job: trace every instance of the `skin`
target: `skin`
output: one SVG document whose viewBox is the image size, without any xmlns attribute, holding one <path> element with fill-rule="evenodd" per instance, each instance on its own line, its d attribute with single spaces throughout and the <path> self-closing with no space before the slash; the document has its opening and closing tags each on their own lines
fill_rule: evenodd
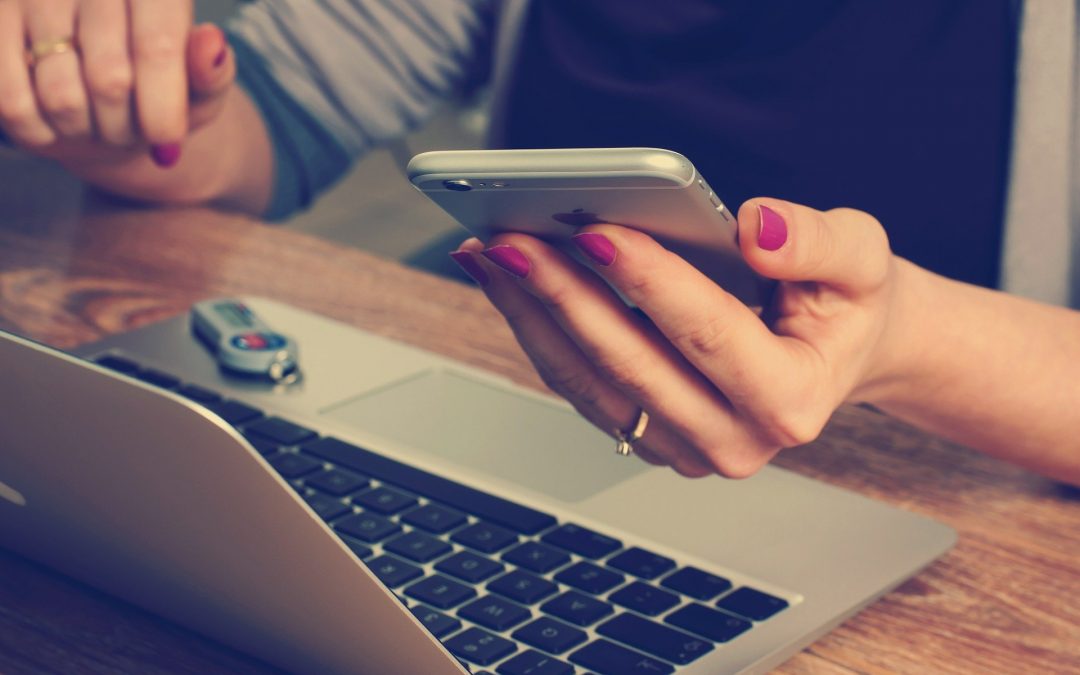
<svg viewBox="0 0 1080 675">
<path fill-rule="evenodd" d="M 235 83 L 236 61 L 222 31 L 214 25 L 193 26 L 191 0 L 0 0 L 0 127 L 13 143 L 30 153 L 55 160 L 84 180 L 109 192 L 144 201 L 171 204 L 212 204 L 257 213 L 267 208 L 272 180 L 272 152 L 267 132 L 255 107 Z M 29 66 L 26 46 L 72 36 L 78 50 L 47 56 Z"/>
<path fill-rule="evenodd" d="M 834 410 L 843 403 L 869 403 L 930 431 L 1066 482 L 1080 483 L 1080 314 L 943 279 L 891 254 L 882 227 L 869 215 L 844 209 L 822 213 L 777 200 L 750 200 L 739 213 L 742 255 L 761 275 L 781 281 L 773 306 L 760 317 L 646 235 L 612 225 L 595 225 L 583 230 L 604 236 L 617 253 L 612 263 L 592 267 L 645 313 L 631 313 L 612 291 L 581 266 L 534 238 L 509 234 L 487 242 L 488 249 L 508 245 L 524 256 L 530 270 L 519 280 L 480 254 L 485 245 L 471 239 L 458 253 L 472 259 L 488 296 L 505 316 L 546 382 L 602 430 L 629 429 L 642 408 L 653 418 L 635 452 L 648 462 L 668 465 L 686 476 L 751 476 L 782 449 L 815 439 Z M 193 26 L 191 0 L 0 0 L 0 128 L 22 150 L 55 160 L 91 184 L 123 196 L 163 204 L 210 204 L 261 214 L 269 203 L 273 169 L 270 138 L 253 104 L 235 84 L 236 60 L 217 26 Z M 783 246 L 760 247 L 761 204 L 773 209 L 787 225 Z M 28 65 L 27 46 L 71 36 L 78 51 L 50 55 Z"/>
<path fill-rule="evenodd" d="M 541 240 L 520 234 L 501 234 L 485 244 L 472 238 L 454 256 L 469 255 L 483 273 L 475 275 L 492 303 L 501 311 L 546 383 L 601 430 L 632 428 L 639 409 L 649 411 L 651 422 L 634 451 L 645 460 L 696 478 L 714 473 L 737 479 L 754 474 L 782 449 L 816 439 L 838 405 L 866 402 L 929 431 L 1067 483 L 1080 482 L 1080 314 L 942 278 L 892 254 L 882 226 L 869 215 L 846 208 L 823 212 L 774 199 L 753 199 L 739 210 L 739 242 L 744 259 L 761 275 L 780 281 L 772 306 L 760 316 L 645 234 L 614 225 L 592 225 L 580 231 L 604 236 L 616 252 L 610 264 L 590 263 L 594 271 L 630 299 L 645 316 L 630 310 L 597 276 Z M 782 246 L 760 246 L 762 206 L 778 214 L 787 231 Z M 510 246 L 526 258 L 528 270 L 522 279 L 499 266 L 497 248 Z"/>
</svg>

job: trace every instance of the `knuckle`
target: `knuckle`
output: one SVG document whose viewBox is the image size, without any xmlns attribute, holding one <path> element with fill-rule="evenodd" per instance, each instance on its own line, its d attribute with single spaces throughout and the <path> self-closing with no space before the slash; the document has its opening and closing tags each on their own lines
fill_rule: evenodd
<svg viewBox="0 0 1080 675">
<path fill-rule="evenodd" d="M 87 83 L 91 93 L 95 98 L 106 103 L 124 103 L 128 101 L 133 85 L 134 78 L 132 69 L 126 58 L 119 55 L 102 56 L 100 61 L 94 64 L 88 64 L 87 73 Z"/>
<path fill-rule="evenodd" d="M 746 479 L 754 475 L 764 466 L 767 455 L 760 453 L 743 450 L 713 450 L 703 453 L 709 465 L 716 473 L 725 478 L 736 480 Z"/>
<path fill-rule="evenodd" d="M 638 271 L 638 272 L 619 281 L 619 290 L 630 299 L 636 302 L 643 298 L 647 298 L 653 296 L 657 275 L 650 274 L 643 270 Z"/>
<path fill-rule="evenodd" d="M 550 389 L 577 406 L 591 408 L 599 404 L 599 396 L 596 389 L 596 379 L 589 373 L 571 368 L 557 368 L 546 365 L 537 368 L 541 378 Z"/>
<path fill-rule="evenodd" d="M 776 413 L 771 415 L 764 420 L 761 426 L 765 438 L 770 445 L 781 448 L 787 448 L 805 445 L 817 439 L 824 428 L 825 422 L 821 417 L 815 414 L 806 412 L 798 413 Z"/>
<path fill-rule="evenodd" d="M 62 119 L 71 119 L 86 112 L 86 101 L 80 89 L 71 82 L 60 80 L 53 80 L 45 83 L 39 87 L 39 93 L 42 106 L 50 115 Z"/>
<path fill-rule="evenodd" d="M 645 355 L 638 353 L 628 353 L 619 355 L 601 356 L 595 360 L 597 368 L 632 398 L 648 399 L 649 382 L 646 373 L 653 370 L 648 365 L 648 359 Z"/>
<path fill-rule="evenodd" d="M 156 33 L 137 37 L 133 42 L 133 54 L 137 60 L 154 63 L 165 62 L 172 60 L 177 60 L 183 55 L 183 44 L 179 37 L 166 33 Z"/>
<path fill-rule="evenodd" d="M 711 313 L 701 317 L 698 322 L 672 336 L 672 341 L 680 351 L 684 350 L 709 357 L 717 357 L 724 353 L 728 341 L 730 325 L 720 320 L 718 313 Z"/>
</svg>

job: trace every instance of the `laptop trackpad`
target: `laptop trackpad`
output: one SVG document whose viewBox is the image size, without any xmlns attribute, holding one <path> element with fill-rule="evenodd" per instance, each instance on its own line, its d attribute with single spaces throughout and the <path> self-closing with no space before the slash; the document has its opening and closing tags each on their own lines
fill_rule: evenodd
<svg viewBox="0 0 1080 675">
<path fill-rule="evenodd" d="M 645 463 L 620 458 L 613 452 L 614 442 L 571 410 L 450 370 L 432 370 L 334 405 L 322 411 L 325 415 L 361 430 L 505 480 L 509 480 L 569 502 L 582 500 L 647 470 Z"/>
</svg>

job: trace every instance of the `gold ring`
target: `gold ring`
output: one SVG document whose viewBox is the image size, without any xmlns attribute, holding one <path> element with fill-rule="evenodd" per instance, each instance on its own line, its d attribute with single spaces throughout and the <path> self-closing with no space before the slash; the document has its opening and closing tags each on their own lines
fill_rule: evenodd
<svg viewBox="0 0 1080 675">
<path fill-rule="evenodd" d="M 617 428 L 612 431 L 617 441 L 616 452 L 619 456 L 630 456 L 633 452 L 633 443 L 641 439 L 649 422 L 649 416 L 645 410 L 640 409 L 636 422 L 632 430 L 628 431 Z"/>
<path fill-rule="evenodd" d="M 50 56 L 62 54 L 76 51 L 76 46 L 73 37 L 58 38 L 33 42 L 27 52 L 27 57 L 28 63 L 32 68 Z"/>
</svg>

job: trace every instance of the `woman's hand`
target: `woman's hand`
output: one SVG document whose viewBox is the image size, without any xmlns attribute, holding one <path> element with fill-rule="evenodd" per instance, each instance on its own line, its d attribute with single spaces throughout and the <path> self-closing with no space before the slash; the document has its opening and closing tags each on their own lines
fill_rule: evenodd
<svg viewBox="0 0 1080 675">
<path fill-rule="evenodd" d="M 650 423 L 634 450 L 648 462 L 669 465 L 686 476 L 702 476 L 715 472 L 731 478 L 753 475 L 781 449 L 814 440 L 840 403 L 867 400 L 874 388 L 887 385 L 893 371 L 896 278 L 903 264 L 891 254 L 883 228 L 868 214 L 844 209 L 822 212 L 776 200 L 756 199 L 744 204 L 738 216 L 742 255 L 759 274 L 780 281 L 773 303 L 761 317 L 682 260 L 640 232 L 613 225 L 583 227 L 573 241 L 592 262 L 593 268 L 639 308 L 647 319 L 627 307 L 599 278 L 544 242 L 522 234 L 499 235 L 484 246 L 474 238 L 452 255 L 480 284 L 508 322 L 545 382 L 595 425 L 608 432 L 632 427 L 641 408 L 650 414 Z"/>
<path fill-rule="evenodd" d="M 221 29 L 208 25 L 193 28 L 191 0 L 142 1 L 138 0 L 0 0 L 0 127 L 14 143 L 29 151 L 68 163 L 116 163 L 148 152 L 158 166 L 169 167 L 178 162 L 183 141 L 191 131 L 212 121 L 220 112 L 235 77 L 235 64 Z"/>
</svg>

